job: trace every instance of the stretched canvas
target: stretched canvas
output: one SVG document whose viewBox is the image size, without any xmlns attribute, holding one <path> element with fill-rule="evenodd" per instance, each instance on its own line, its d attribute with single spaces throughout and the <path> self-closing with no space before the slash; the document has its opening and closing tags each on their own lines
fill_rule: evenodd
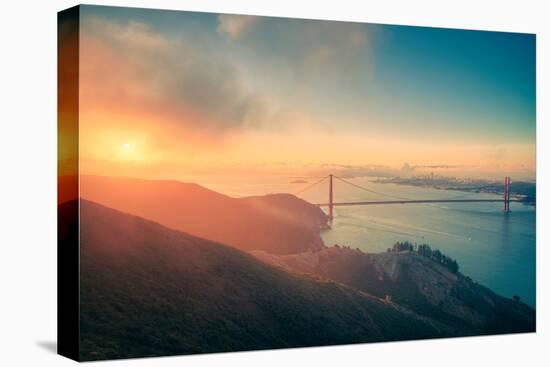
<svg viewBox="0 0 550 367">
<path fill-rule="evenodd" d="M 223 14 L 81 5 L 58 14 L 58 331 L 58 353 L 82 361 L 515 333 L 536 331 L 535 255 L 536 251 L 535 82 L 536 37 L 527 34 Z"/>
</svg>

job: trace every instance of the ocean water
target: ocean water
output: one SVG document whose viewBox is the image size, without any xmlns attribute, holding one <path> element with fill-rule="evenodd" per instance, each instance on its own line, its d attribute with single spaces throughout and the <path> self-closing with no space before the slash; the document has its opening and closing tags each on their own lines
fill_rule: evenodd
<svg viewBox="0 0 550 367">
<path fill-rule="evenodd" d="M 335 207 L 335 217 L 332 228 L 323 233 L 322 237 L 326 245 L 338 244 L 359 248 L 365 252 L 383 252 L 397 241 L 411 241 L 419 244 L 426 243 L 458 261 L 462 273 L 506 298 L 518 295 L 526 303 L 534 307 L 536 302 L 535 281 L 536 267 L 536 207 L 511 202 L 511 212 L 503 213 L 503 203 L 439 203 L 434 204 L 404 204 Z M 307 178 L 308 183 L 291 183 L 294 179 L 287 177 L 258 177 L 244 179 L 240 177 L 210 177 L 196 180 L 199 184 L 234 197 L 283 192 L 296 193 L 316 180 Z M 499 197 L 497 195 L 433 189 L 371 182 L 374 179 L 358 178 L 349 181 L 384 194 L 411 199 L 434 199 L 455 198 L 490 199 Z M 373 194 L 334 180 L 334 202 L 366 200 L 392 200 L 387 197 Z M 298 196 L 313 203 L 328 202 L 328 179 Z"/>
</svg>

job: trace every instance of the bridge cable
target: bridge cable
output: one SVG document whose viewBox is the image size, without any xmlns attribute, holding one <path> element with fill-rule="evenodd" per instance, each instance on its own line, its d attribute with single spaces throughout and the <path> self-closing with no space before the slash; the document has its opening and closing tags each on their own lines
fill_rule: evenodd
<svg viewBox="0 0 550 367">
<path fill-rule="evenodd" d="M 319 180 L 298 191 L 293 194 L 296 195 L 296 196 L 306 191 L 316 185 L 320 183 L 329 177 L 330 176 L 325 176 Z"/>
<path fill-rule="evenodd" d="M 349 181 L 337 176 L 332 176 L 335 178 L 350 185 L 368 192 L 378 195 L 400 200 L 411 200 L 411 199 L 403 197 L 386 194 L 381 193 L 376 191 L 353 183 Z"/>
</svg>

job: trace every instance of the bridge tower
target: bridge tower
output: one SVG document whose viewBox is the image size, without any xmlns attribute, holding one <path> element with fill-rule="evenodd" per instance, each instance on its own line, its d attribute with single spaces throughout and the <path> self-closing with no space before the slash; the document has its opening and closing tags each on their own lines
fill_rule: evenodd
<svg viewBox="0 0 550 367">
<path fill-rule="evenodd" d="M 509 206 L 510 200 L 510 190 L 511 180 L 509 176 L 507 176 L 505 177 L 504 188 L 504 210 L 505 212 L 509 212 L 510 210 Z"/>
<path fill-rule="evenodd" d="M 332 222 L 333 220 L 333 176 L 331 173 L 329 176 L 329 215 L 328 213 L 329 221 Z"/>
</svg>

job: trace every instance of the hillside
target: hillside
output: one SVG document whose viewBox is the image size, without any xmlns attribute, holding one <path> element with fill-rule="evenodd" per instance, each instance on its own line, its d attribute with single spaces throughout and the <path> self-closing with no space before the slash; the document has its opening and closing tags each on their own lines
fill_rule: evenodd
<svg viewBox="0 0 550 367">
<path fill-rule="evenodd" d="M 325 279 L 331 279 L 354 288 L 382 298 L 389 296 L 392 301 L 411 309 L 420 314 L 434 318 L 456 329 L 459 334 L 470 335 L 523 332 L 535 331 L 535 311 L 525 304 L 499 296 L 490 290 L 474 282 L 460 273 L 454 273 L 430 259 L 411 251 L 368 254 L 348 248 L 330 247 L 320 251 L 284 256 L 278 256 L 257 251 L 252 252 L 255 256 L 263 261 L 283 268 L 292 272 L 312 274 Z"/>
<path fill-rule="evenodd" d="M 443 325 L 398 306 L 330 281 L 320 281 L 307 276 L 294 275 L 263 263 L 251 256 L 236 249 L 169 229 L 156 223 L 81 199 L 80 296 L 81 360 L 89 360 L 277 348 L 436 337 L 454 335 L 452 330 Z M 60 226 L 66 225 L 65 214 L 73 211 L 78 202 L 74 201 L 60 205 Z M 60 235 L 67 233 L 61 228 Z"/>
<path fill-rule="evenodd" d="M 230 245 L 243 250 L 263 250 L 271 253 L 284 254 L 298 253 L 311 249 L 319 249 L 324 245 L 319 235 L 320 229 L 327 226 L 327 218 L 322 210 L 292 195 L 280 194 L 238 199 L 227 196 L 194 184 L 175 181 L 156 181 L 126 178 L 116 178 L 93 176 L 81 176 L 81 197 L 121 211 L 146 218 L 171 228 L 186 232 L 200 237 Z"/>
</svg>

